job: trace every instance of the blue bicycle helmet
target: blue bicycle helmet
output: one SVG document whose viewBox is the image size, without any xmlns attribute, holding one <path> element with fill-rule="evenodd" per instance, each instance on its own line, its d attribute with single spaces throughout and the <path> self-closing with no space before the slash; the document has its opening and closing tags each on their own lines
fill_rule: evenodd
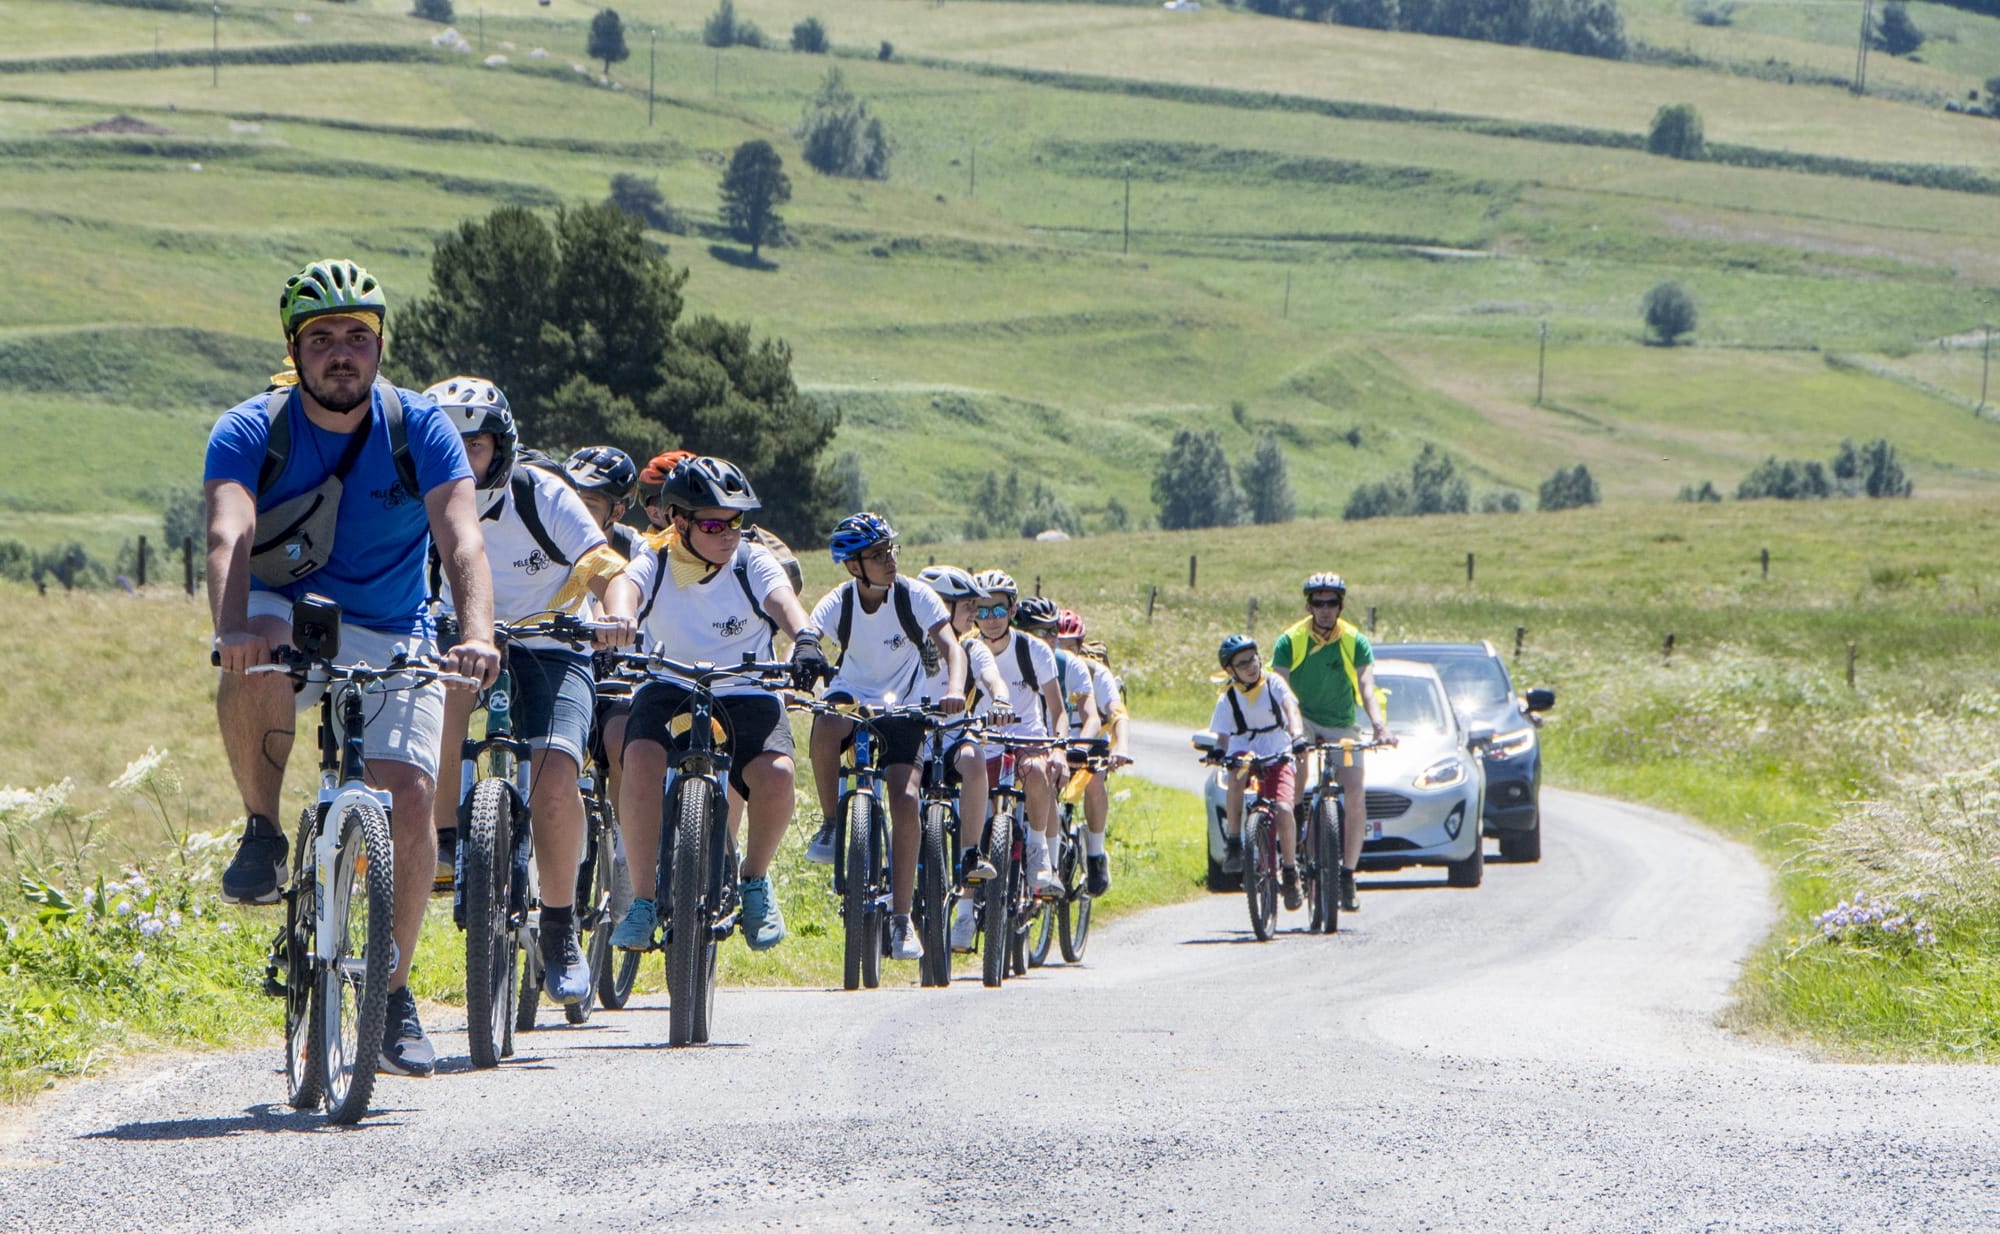
<svg viewBox="0 0 2000 1234">
<path fill-rule="evenodd" d="M 889 523 L 879 515 L 869 512 L 861 512 L 847 517 L 838 524 L 831 535 L 829 548 L 833 562 L 837 564 L 856 559 L 866 550 L 877 544 L 895 541 L 896 533 Z"/>
<path fill-rule="evenodd" d="M 1223 638 L 1218 650 L 1218 659 L 1221 667 L 1227 669 L 1234 658 L 1246 650 L 1258 650 L 1257 640 L 1246 634 L 1236 633 Z"/>
</svg>

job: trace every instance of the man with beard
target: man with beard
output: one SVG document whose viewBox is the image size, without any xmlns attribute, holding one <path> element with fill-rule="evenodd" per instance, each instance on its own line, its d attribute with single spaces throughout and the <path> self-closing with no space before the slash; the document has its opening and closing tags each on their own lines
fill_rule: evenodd
<svg viewBox="0 0 2000 1234">
<path fill-rule="evenodd" d="M 387 307 L 378 281 L 352 261 L 324 258 L 287 281 L 279 305 L 290 365 L 270 389 L 225 413 L 212 431 L 206 458 L 207 585 L 221 669 L 217 701 L 219 728 L 248 819 L 238 853 L 222 878 L 224 899 L 249 904 L 278 903 L 289 845 L 278 823 L 283 774 L 294 742 L 295 713 L 317 702 L 317 690 L 297 692 L 284 674 L 247 674 L 292 640 L 292 604 L 308 593 L 322 594 L 342 606 L 338 662 L 386 665 L 400 644 L 414 656 L 434 652 L 426 595 L 426 556 L 432 537 L 457 604 L 461 641 L 442 656 L 446 668 L 490 685 L 499 668 L 492 630 L 492 591 L 470 469 L 454 427 L 423 396 L 378 380 Z M 371 695 L 364 743 L 368 780 L 393 798 L 395 968 L 381 1066 L 395 1074 L 429 1075 L 435 1062 L 406 983 L 433 877 L 437 841 L 431 821 L 443 707 L 440 686 Z"/>
</svg>

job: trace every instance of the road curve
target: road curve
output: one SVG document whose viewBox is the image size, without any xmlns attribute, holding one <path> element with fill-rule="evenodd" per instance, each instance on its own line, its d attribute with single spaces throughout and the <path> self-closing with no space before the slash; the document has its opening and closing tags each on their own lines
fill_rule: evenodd
<svg viewBox="0 0 2000 1234">
<path fill-rule="evenodd" d="M 582 1220 L 594 1228 L 991 1228 L 1675 1231 L 2000 1229 L 2000 1192 L 1991 1181 L 2000 1080 L 1990 1069 L 1828 1065 L 1731 1037 L 1713 1027 L 1740 958 L 1767 928 L 1766 880 L 1749 854 L 1677 818 L 1582 795 L 1547 792 L 1545 860 L 1490 868 L 1480 890 L 1447 890 L 1438 877 L 1364 878 L 1364 911 L 1335 939 L 1290 932 L 1265 945 L 1249 941 L 1240 898 L 1216 896 L 1104 927 L 1082 967 L 1053 966 L 1001 989 L 721 992 L 714 1047 L 668 1051 L 662 1001 L 531 1036 L 519 1059 L 492 1073 L 466 1069 L 463 1034 L 439 1034 L 448 1072 L 428 1081 L 382 1080 L 375 1117 L 341 1132 L 278 1106 L 277 1050 L 172 1060 L 70 1088 L 36 1106 L 0 1153 L 0 1230 L 484 1230 Z M 1150 727 L 1138 750 L 1153 775 L 1187 756 L 1182 733 Z"/>
</svg>

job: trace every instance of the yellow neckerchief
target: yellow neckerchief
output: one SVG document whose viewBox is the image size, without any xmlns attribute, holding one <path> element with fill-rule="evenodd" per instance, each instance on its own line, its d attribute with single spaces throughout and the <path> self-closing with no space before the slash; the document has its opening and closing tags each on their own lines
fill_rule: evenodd
<svg viewBox="0 0 2000 1234">
<path fill-rule="evenodd" d="M 703 582 L 721 569 L 721 565 L 707 562 L 683 544 L 678 534 L 671 527 L 656 533 L 645 533 L 645 539 L 665 560 L 676 587 L 685 587 Z"/>
<path fill-rule="evenodd" d="M 1333 634 L 1323 637 L 1317 634 L 1312 619 L 1309 615 L 1285 631 L 1292 639 L 1289 671 L 1296 672 L 1311 652 L 1332 645 L 1338 645 L 1342 666 L 1349 682 L 1352 696 L 1358 708 L 1362 706 L 1358 674 L 1354 661 L 1356 642 L 1359 636 L 1358 628 L 1344 618 L 1337 618 Z"/>
<path fill-rule="evenodd" d="M 561 612 L 580 612 L 585 598 L 590 594 L 590 584 L 598 578 L 610 579 L 622 572 L 628 563 L 607 542 L 585 554 L 573 567 L 563 586 L 549 604 L 551 609 Z"/>
</svg>

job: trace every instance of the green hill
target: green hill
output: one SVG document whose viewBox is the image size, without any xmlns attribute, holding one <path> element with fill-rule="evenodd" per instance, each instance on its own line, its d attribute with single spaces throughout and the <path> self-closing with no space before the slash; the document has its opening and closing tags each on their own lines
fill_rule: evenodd
<svg viewBox="0 0 2000 1234">
<path fill-rule="evenodd" d="M 747 270 L 707 234 L 656 236 L 691 272 L 689 303 L 790 341 L 800 383 L 844 417 L 834 449 L 861 457 L 871 493 L 919 537 L 957 535 L 969 491 L 990 468 L 1049 483 L 1096 525 L 1111 501 L 1147 514 L 1153 463 L 1177 427 L 1216 426 L 1234 458 L 1267 426 L 1286 442 L 1302 514 L 1336 515 L 1353 485 L 1401 472 L 1424 440 L 1447 446 L 1484 489 L 1532 492 L 1556 466 L 1587 462 L 1611 503 L 1660 500 L 1705 479 L 1726 490 L 1763 456 L 1826 457 L 1842 438 L 1890 437 L 1921 495 L 1991 490 L 2000 471 L 2000 428 L 1975 412 L 1981 374 L 1973 328 L 2000 315 L 2000 123 L 1940 109 L 1974 89 L 2000 43 L 2000 21 L 1919 5 L 1938 54 L 1871 61 L 1871 98 L 1826 83 L 1847 57 L 1830 24 L 1746 7 L 1740 29 L 1710 30 L 1661 0 L 1626 7 L 1635 40 L 1693 63 L 1677 68 L 1254 17 L 1123 5 L 747 0 L 738 9 L 778 42 L 805 15 L 827 20 L 841 59 L 699 45 L 706 0 L 652 0 L 621 9 L 633 53 L 606 87 L 582 51 L 591 10 L 568 0 L 460 6 L 468 54 L 433 47 L 439 29 L 386 1 L 227 5 L 15 0 L 0 71 L 0 426 L 0 536 L 40 544 L 81 534 L 104 550 L 154 524 L 160 495 L 197 474 L 206 421 L 256 388 L 281 355 L 269 318 L 276 285 L 306 258 L 352 252 L 406 302 L 425 288 L 432 236 L 495 205 L 597 201 L 618 171 L 649 175 L 698 231 L 715 225 L 719 166 L 738 142 L 764 136 L 785 152 L 796 188 L 775 270 Z M 838 63 L 896 143 L 887 183 L 827 179 L 805 169 L 789 131 L 830 63 Z M 1690 288 L 1702 310 L 1693 348 L 1643 347 L 1638 300 L 1669 277 Z M 1701 108 L 1716 158 L 1691 164 L 1645 154 L 1643 129 L 1657 105 L 1683 100 Z M 1534 405 L 1537 333 L 1550 326 L 1546 399 Z"/>
</svg>

